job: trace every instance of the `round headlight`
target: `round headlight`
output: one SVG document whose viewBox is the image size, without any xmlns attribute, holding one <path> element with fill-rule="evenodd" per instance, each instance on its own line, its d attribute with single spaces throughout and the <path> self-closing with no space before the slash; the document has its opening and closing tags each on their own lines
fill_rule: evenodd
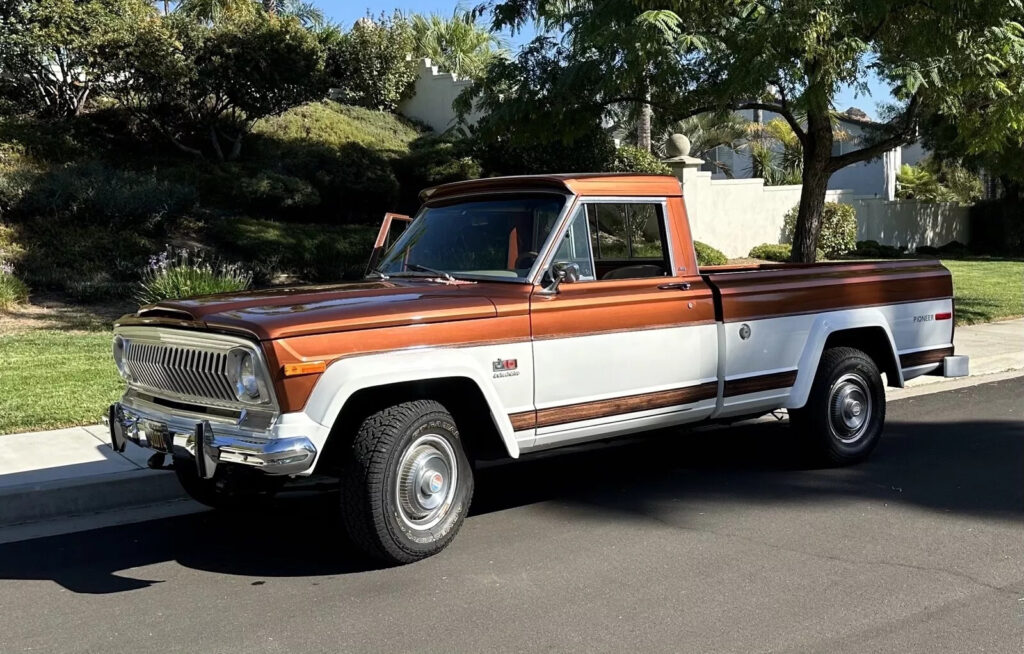
<svg viewBox="0 0 1024 654">
<path fill-rule="evenodd" d="M 130 375 L 125 362 L 125 350 L 126 342 L 120 335 L 114 336 L 112 351 L 115 364 L 121 376 L 125 379 L 129 379 Z"/>
<path fill-rule="evenodd" d="M 256 374 L 254 358 L 251 353 L 246 352 L 241 355 L 238 368 L 237 391 L 240 398 L 244 396 L 253 399 L 258 399 L 260 395 L 259 383 Z"/>
</svg>

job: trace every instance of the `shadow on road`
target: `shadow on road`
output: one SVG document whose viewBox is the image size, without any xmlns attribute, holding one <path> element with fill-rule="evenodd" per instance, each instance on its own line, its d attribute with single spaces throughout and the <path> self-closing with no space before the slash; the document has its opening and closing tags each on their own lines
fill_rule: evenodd
<svg viewBox="0 0 1024 654">
<path fill-rule="evenodd" d="M 804 468 L 785 424 L 755 424 L 698 433 L 663 433 L 562 456 L 550 456 L 487 468 L 478 473 L 477 491 L 470 517 L 554 499 L 564 511 L 608 520 L 645 514 L 652 504 L 675 498 L 707 505 L 726 502 L 743 503 L 829 502 L 850 499 L 865 499 L 912 505 L 934 510 L 1024 523 L 1024 424 L 1015 421 L 903 422 L 894 419 L 870 462 L 847 469 Z M 49 579 L 78 593 L 117 593 L 160 583 L 118 574 L 132 568 L 173 561 L 190 568 L 225 574 L 260 577 L 336 575 L 369 571 L 375 566 L 353 552 L 330 513 L 337 507 L 335 495 L 281 499 L 265 513 L 228 516 L 210 512 L 0 546 L 0 579 Z"/>
</svg>

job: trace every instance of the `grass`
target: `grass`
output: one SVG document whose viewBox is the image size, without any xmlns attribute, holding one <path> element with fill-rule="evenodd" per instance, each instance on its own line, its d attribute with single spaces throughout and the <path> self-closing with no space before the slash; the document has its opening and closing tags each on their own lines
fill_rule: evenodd
<svg viewBox="0 0 1024 654">
<path fill-rule="evenodd" d="M 33 329 L 0 334 L 0 408 L 0 434 L 46 429 L 97 423 L 108 405 L 119 397 L 122 391 L 122 382 L 111 361 L 111 331 L 70 331 L 51 329 Z"/>
<path fill-rule="evenodd" d="M 956 324 L 967 325 L 1024 316 L 1024 261 L 999 259 L 943 259 L 942 263 L 951 271 L 953 277 Z"/>
</svg>

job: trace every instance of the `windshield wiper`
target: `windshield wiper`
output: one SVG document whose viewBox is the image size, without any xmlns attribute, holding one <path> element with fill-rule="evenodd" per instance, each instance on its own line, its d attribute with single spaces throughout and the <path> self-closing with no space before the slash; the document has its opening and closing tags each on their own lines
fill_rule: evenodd
<svg viewBox="0 0 1024 654">
<path fill-rule="evenodd" d="M 442 278 L 450 282 L 456 281 L 452 275 L 444 271 L 439 270 L 418 264 L 407 263 L 406 268 L 413 271 L 432 274 Z M 401 273 L 396 274 L 400 275 Z"/>
<path fill-rule="evenodd" d="M 380 280 L 385 280 L 389 279 L 389 275 L 385 273 L 378 268 L 373 268 L 367 273 L 367 277 L 373 275 L 377 276 Z"/>
</svg>

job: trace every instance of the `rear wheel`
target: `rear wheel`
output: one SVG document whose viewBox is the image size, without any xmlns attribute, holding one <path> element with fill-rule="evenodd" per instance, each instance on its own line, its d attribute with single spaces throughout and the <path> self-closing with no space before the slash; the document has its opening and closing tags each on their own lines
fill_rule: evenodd
<svg viewBox="0 0 1024 654">
<path fill-rule="evenodd" d="M 834 465 L 850 465 L 866 459 L 877 444 L 883 430 L 886 410 L 884 386 L 877 366 L 871 358 L 862 351 L 846 346 L 827 349 L 823 354 L 806 404 L 802 409 L 790 411 L 790 421 L 815 458 Z"/>
<path fill-rule="evenodd" d="M 342 511 L 345 527 L 353 542 L 370 556 L 389 563 L 409 563 L 437 553 L 450 544 L 463 522 L 473 494 L 473 474 L 456 426 L 449 412 L 440 404 L 431 400 L 418 400 L 395 405 L 372 414 L 363 421 L 353 441 L 342 470 Z"/>
</svg>

